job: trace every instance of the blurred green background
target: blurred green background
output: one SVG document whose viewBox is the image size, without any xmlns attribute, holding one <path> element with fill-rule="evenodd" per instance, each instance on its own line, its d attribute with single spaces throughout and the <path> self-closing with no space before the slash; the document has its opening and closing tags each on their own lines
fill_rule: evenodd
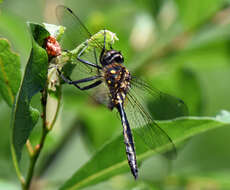
<svg viewBox="0 0 230 190">
<path fill-rule="evenodd" d="M 29 55 L 31 46 L 31 39 L 25 22 L 30 21 L 40 23 L 44 22 L 58 24 L 55 14 L 55 7 L 59 4 L 63 4 L 78 12 L 79 17 L 82 18 L 92 33 L 104 28 L 115 32 L 120 40 L 113 47 L 122 51 L 125 58 L 125 64 L 132 72 L 148 81 L 157 89 L 183 99 L 187 105 L 192 116 L 214 116 L 222 110 L 230 110 L 230 22 L 230 0 L 224 0 L 139 0 L 68 0 L 64 1 L 46 0 L 4 0 L 0 5 L 0 37 L 5 37 L 11 42 L 13 50 L 19 53 L 23 71 Z M 37 168 L 37 174 L 42 178 L 34 185 L 33 189 L 55 189 L 85 163 L 96 150 L 109 139 L 121 131 L 121 126 L 117 115 L 101 106 L 94 104 L 89 97 L 69 85 L 63 86 L 62 106 L 57 123 L 48 138 Z M 108 181 L 85 189 L 176 189 L 211 189 L 230 189 L 230 152 L 228 146 L 230 142 L 230 128 L 225 128 L 211 131 L 193 138 L 182 148 L 178 150 L 178 158 L 171 163 L 160 157 L 151 158 L 142 164 L 140 180 L 135 183 L 129 173 L 115 177 Z M 11 160 L 9 140 L 11 110 L 0 96 L 0 128 L 1 132 L 0 143 L 0 189 L 19 189 L 19 184 Z M 38 126 L 33 131 L 31 139 L 35 146 L 40 134 L 40 130 Z M 24 172 L 27 168 L 27 158 L 26 150 L 21 164 Z M 33 98 L 33 104 L 39 105 L 39 94 Z"/>
</svg>

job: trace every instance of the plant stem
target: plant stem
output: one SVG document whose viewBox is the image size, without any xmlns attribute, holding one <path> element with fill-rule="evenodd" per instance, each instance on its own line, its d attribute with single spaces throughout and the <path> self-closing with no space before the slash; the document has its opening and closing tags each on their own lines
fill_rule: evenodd
<svg viewBox="0 0 230 190">
<path fill-rule="evenodd" d="M 34 173 L 34 169 L 38 158 L 40 154 L 42 149 L 47 135 L 49 131 L 47 127 L 46 117 L 46 113 L 47 95 L 47 91 L 45 88 L 44 91 L 42 93 L 41 104 L 42 102 L 43 113 L 42 117 L 43 121 L 42 134 L 40 141 L 40 143 L 35 147 L 34 154 L 30 155 L 30 163 L 26 179 L 24 186 L 23 184 L 23 189 L 26 190 L 28 190 L 30 186 L 32 178 Z"/>
<path fill-rule="evenodd" d="M 33 156 L 34 152 L 33 148 L 29 139 L 26 141 L 26 146 L 29 154 L 31 155 L 29 156 Z"/>
</svg>

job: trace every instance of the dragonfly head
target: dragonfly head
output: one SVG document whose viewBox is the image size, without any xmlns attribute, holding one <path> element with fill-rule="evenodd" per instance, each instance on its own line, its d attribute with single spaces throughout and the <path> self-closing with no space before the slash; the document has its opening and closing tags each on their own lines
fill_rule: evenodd
<svg viewBox="0 0 230 190">
<path fill-rule="evenodd" d="M 101 56 L 100 59 L 101 64 L 104 66 L 114 63 L 117 63 L 122 64 L 124 61 L 124 59 L 120 51 L 117 51 L 112 49 L 112 50 L 105 51 Z"/>
</svg>

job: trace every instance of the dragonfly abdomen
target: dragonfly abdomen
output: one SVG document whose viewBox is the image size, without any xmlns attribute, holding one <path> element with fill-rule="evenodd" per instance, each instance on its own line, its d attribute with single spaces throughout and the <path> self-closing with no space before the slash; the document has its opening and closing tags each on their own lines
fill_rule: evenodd
<svg viewBox="0 0 230 190">
<path fill-rule="evenodd" d="M 136 160 L 136 155 L 134 143 L 131 131 L 127 117 L 123 107 L 123 102 L 121 101 L 117 106 L 118 112 L 120 113 L 121 121 L 122 119 L 123 132 L 124 138 L 124 142 L 126 146 L 126 153 L 129 165 L 132 173 L 136 180 L 138 176 L 138 168 Z"/>
<path fill-rule="evenodd" d="M 129 165 L 130 165 L 131 171 L 133 175 L 135 178 L 136 180 L 138 176 L 138 169 L 136 161 L 136 154 L 134 145 L 132 136 L 131 131 L 129 126 L 125 126 L 127 127 L 124 127 L 123 131 L 124 137 L 124 142 L 126 146 L 126 153 Z"/>
</svg>

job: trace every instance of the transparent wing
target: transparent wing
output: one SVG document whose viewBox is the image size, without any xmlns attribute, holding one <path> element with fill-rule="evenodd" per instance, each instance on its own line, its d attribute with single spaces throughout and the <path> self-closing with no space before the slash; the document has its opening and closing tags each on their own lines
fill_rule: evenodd
<svg viewBox="0 0 230 190">
<path fill-rule="evenodd" d="M 74 46 L 71 48 L 74 48 L 81 44 L 83 42 L 92 37 L 92 35 L 87 28 L 83 23 L 81 19 L 69 8 L 65 6 L 61 5 L 60 5 L 56 7 L 56 15 L 60 24 L 66 27 L 66 31 L 65 32 L 66 36 L 65 40 L 67 40 L 70 44 L 68 45 L 72 44 Z M 103 48 L 103 44 L 99 43 L 96 39 L 91 39 L 94 41 L 95 47 L 98 46 L 98 48 L 102 49 Z"/>
<path fill-rule="evenodd" d="M 91 81 L 77 84 L 81 87 L 84 87 L 89 85 L 97 81 L 101 80 L 102 82 L 101 84 L 93 88 L 86 90 L 83 91 L 78 89 L 73 85 L 73 88 L 76 88 L 76 91 L 80 91 L 83 94 L 88 95 L 94 104 L 102 104 L 107 107 L 108 107 L 109 103 L 110 103 L 109 94 L 109 90 L 105 83 L 104 82 L 103 78 L 98 78 L 98 79 Z M 87 71 L 86 68 L 82 67 L 82 65 L 84 64 L 80 63 L 76 65 L 74 64 L 66 64 L 63 69 L 63 73 L 66 78 L 71 78 L 72 81 L 77 81 L 75 80 L 83 79 L 89 77 L 96 76 L 100 75 L 100 74 L 96 68 L 93 68 L 89 67 Z M 69 68 L 69 69 L 66 67 L 76 67 L 74 68 Z M 68 73 L 68 70 L 72 71 L 70 72 L 72 73 Z"/>
<path fill-rule="evenodd" d="M 107 107 L 108 108 L 110 103 L 109 92 L 109 90 L 105 83 L 103 82 L 101 85 L 96 88 L 93 89 L 89 91 L 89 93 L 91 97 L 94 101 L 96 103 L 101 104 Z"/>
<path fill-rule="evenodd" d="M 137 98 L 133 96 L 129 93 L 127 97 L 128 98 L 128 102 L 126 106 L 125 105 L 125 109 L 127 116 L 127 117 L 130 123 L 131 128 L 138 128 L 140 129 L 133 131 L 138 135 L 139 135 L 147 146 L 155 151 L 160 152 L 160 148 L 166 147 L 165 148 L 165 150 L 170 150 L 171 153 L 172 151 L 172 157 L 175 157 L 176 153 L 176 149 L 174 143 L 164 130 L 160 128 L 158 124 L 154 122 L 154 121 L 146 110 L 137 99 Z"/>
<path fill-rule="evenodd" d="M 56 15 L 60 24 L 66 27 L 65 33 L 64 37 L 62 41 L 62 48 L 68 50 L 66 49 L 70 50 L 75 48 L 89 39 L 91 40 L 91 41 L 90 45 L 94 47 L 89 51 L 81 56 L 81 59 L 86 60 L 92 63 L 97 64 L 98 64 L 99 60 L 98 58 L 103 47 L 102 43 L 97 41 L 95 38 L 90 38 L 93 36 L 92 35 L 87 28 L 83 23 L 79 17 L 69 8 L 62 5 L 58 5 L 56 9 Z M 74 63 L 77 67 L 76 68 L 81 74 L 82 75 L 76 74 L 77 77 L 78 75 L 77 80 L 81 78 L 82 77 L 87 77 L 87 74 L 92 76 L 92 74 L 97 73 L 97 70 L 94 68 L 80 62 L 76 60 Z"/>
<path fill-rule="evenodd" d="M 138 97 L 138 101 L 145 105 L 153 119 L 158 120 L 167 120 L 182 116 L 187 116 L 188 114 L 188 109 L 185 103 L 181 99 L 168 94 L 162 92 L 154 88 L 144 81 L 134 76 L 132 76 L 131 87 L 132 87 L 130 92 L 133 96 L 137 96 Z"/>
<path fill-rule="evenodd" d="M 125 109 L 131 128 L 140 128 L 135 131 L 143 140 L 148 147 L 157 151 L 159 147 L 165 146 L 166 150 L 170 150 L 170 156 L 176 156 L 176 150 L 175 146 L 173 142 L 166 132 L 162 129 L 160 127 L 155 121 L 154 123 L 153 117 L 158 119 L 164 117 L 168 119 L 176 116 L 187 115 L 187 108 L 183 101 L 167 94 L 165 94 L 155 89 L 151 88 L 148 84 L 141 80 L 133 77 L 131 84 L 131 88 L 127 96 L 127 101 L 125 105 Z M 162 117 L 160 112 L 159 114 L 157 109 L 163 109 L 162 103 L 168 106 L 165 112 Z M 171 115 L 172 110 L 177 111 L 177 115 L 171 116 L 173 115 L 167 116 L 167 111 Z M 159 105 L 155 110 L 151 109 L 152 104 Z"/>
</svg>

